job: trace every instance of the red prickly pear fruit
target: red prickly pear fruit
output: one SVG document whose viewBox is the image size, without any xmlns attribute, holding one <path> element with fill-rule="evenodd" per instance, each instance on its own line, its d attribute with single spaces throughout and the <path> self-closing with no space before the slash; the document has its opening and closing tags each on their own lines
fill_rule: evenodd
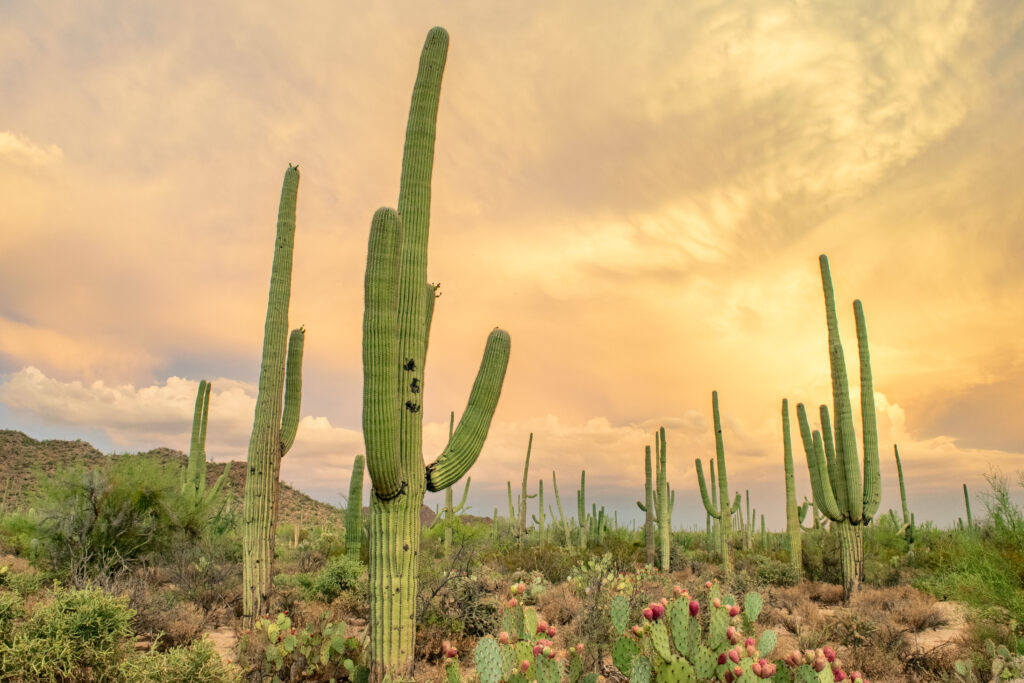
<svg viewBox="0 0 1024 683">
<path fill-rule="evenodd" d="M 526 584 L 523 582 L 519 582 L 516 587 L 516 591 L 518 594 L 522 594 L 525 592 L 526 588 Z"/>
<path fill-rule="evenodd" d="M 539 633 L 546 633 L 548 626 L 547 621 L 541 620 L 537 623 L 536 632 Z"/>
<path fill-rule="evenodd" d="M 839 671 L 842 667 L 842 662 L 837 658 L 830 662 L 830 666 L 833 672 Z"/>
<path fill-rule="evenodd" d="M 726 635 L 730 642 L 734 644 L 737 642 L 738 632 L 734 626 L 729 626 L 726 631 Z"/>
<path fill-rule="evenodd" d="M 826 646 L 822 648 L 822 652 L 828 662 L 833 662 L 836 657 L 836 653 L 834 649 L 830 646 Z"/>
<path fill-rule="evenodd" d="M 659 619 L 665 614 L 665 609 L 664 605 L 656 604 L 651 607 L 655 620 Z"/>
<path fill-rule="evenodd" d="M 530 667 L 530 663 L 529 661 L 525 659 L 521 661 L 520 666 L 521 672 L 525 673 L 529 668 Z"/>
<path fill-rule="evenodd" d="M 576 651 L 581 654 L 583 654 L 582 653 L 584 649 L 584 644 L 582 643 L 577 643 L 576 647 Z"/>
<path fill-rule="evenodd" d="M 728 657 L 726 652 L 724 652 L 719 655 L 718 660 L 718 665 L 722 665 L 723 664 L 727 661 Z"/>
<path fill-rule="evenodd" d="M 534 656 L 535 656 L 542 652 L 544 648 L 544 646 L 540 644 L 535 644 L 532 650 Z"/>
<path fill-rule="evenodd" d="M 673 593 L 675 597 L 679 597 L 683 594 L 683 590 L 681 586 L 677 585 L 676 584 L 673 588 Z"/>
<path fill-rule="evenodd" d="M 689 611 L 691 616 L 697 616 L 699 612 L 700 608 L 699 603 L 695 600 L 691 600 L 689 604 Z"/>
<path fill-rule="evenodd" d="M 731 671 L 726 671 L 724 675 L 724 677 L 725 683 L 733 683 L 733 676 Z"/>
<path fill-rule="evenodd" d="M 633 634 L 638 637 L 642 635 L 643 631 L 643 628 L 639 625 L 633 625 L 632 630 Z"/>
<path fill-rule="evenodd" d="M 652 615 L 654 614 L 652 608 L 649 607 L 644 609 L 642 613 L 645 618 L 649 621 L 653 620 L 654 616 Z"/>
<path fill-rule="evenodd" d="M 663 607 L 667 606 L 668 602 L 668 598 L 667 597 L 663 597 L 662 599 L 661 597 L 660 603 Z"/>
<path fill-rule="evenodd" d="M 822 657 L 816 657 L 811 667 L 817 672 L 821 672 L 826 668 L 827 664 L 826 660 Z"/>
<path fill-rule="evenodd" d="M 712 588 L 712 584 L 713 585 L 711 581 L 706 581 L 705 586 L 706 589 L 708 589 Z"/>
<path fill-rule="evenodd" d="M 446 653 L 449 658 L 453 658 L 457 656 L 458 652 L 456 648 L 450 648 Z"/>
<path fill-rule="evenodd" d="M 748 637 L 745 641 L 745 646 L 749 648 L 755 646 L 756 640 L 752 637 Z"/>
<path fill-rule="evenodd" d="M 762 666 L 760 662 L 756 662 L 751 667 L 752 671 L 756 676 L 761 677 L 762 671 Z"/>
<path fill-rule="evenodd" d="M 739 605 L 732 605 L 729 609 L 729 616 L 734 617 L 738 615 L 741 611 Z"/>
<path fill-rule="evenodd" d="M 728 651 L 729 659 L 733 661 L 734 663 L 738 663 L 740 659 L 740 655 L 738 651 L 734 649 Z"/>
<path fill-rule="evenodd" d="M 507 631 L 503 631 L 499 633 L 498 639 L 499 643 L 505 645 L 509 644 L 510 640 L 510 636 Z"/>
<path fill-rule="evenodd" d="M 541 651 L 542 654 L 547 657 L 550 658 L 553 656 L 554 652 L 551 646 L 544 646 Z"/>
<path fill-rule="evenodd" d="M 712 602 L 712 603 L 715 608 L 719 608 L 723 605 L 720 598 L 715 598 Z"/>
<path fill-rule="evenodd" d="M 548 627 L 547 632 L 546 632 L 548 636 L 553 637 L 557 634 L 557 630 L 555 626 L 553 625 L 552 625 Z"/>
<path fill-rule="evenodd" d="M 834 681 L 839 682 L 843 681 L 847 678 L 845 672 L 841 669 L 833 672 Z"/>
<path fill-rule="evenodd" d="M 757 652 L 755 646 L 751 645 L 746 645 L 745 648 L 746 654 L 751 657 L 754 657 Z"/>
<path fill-rule="evenodd" d="M 850 673 L 850 678 L 852 683 L 864 683 L 862 674 L 858 671 Z"/>
<path fill-rule="evenodd" d="M 517 599 L 513 597 L 514 598 L 510 598 L 508 602 L 508 606 L 513 608 L 517 606 L 519 604 L 518 603 Z"/>
<path fill-rule="evenodd" d="M 738 665 L 733 668 L 732 672 L 736 678 L 740 678 L 743 674 L 743 668 Z"/>
</svg>

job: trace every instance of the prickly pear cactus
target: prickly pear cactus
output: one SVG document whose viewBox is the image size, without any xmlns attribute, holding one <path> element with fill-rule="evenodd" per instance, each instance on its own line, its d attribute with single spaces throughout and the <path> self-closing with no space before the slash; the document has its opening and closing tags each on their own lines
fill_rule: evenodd
<svg viewBox="0 0 1024 683">
<path fill-rule="evenodd" d="M 669 644 L 669 639 L 667 630 L 664 623 L 660 621 L 653 621 L 650 625 L 649 636 L 654 649 L 661 658 L 667 662 L 671 661 L 673 658 Z"/>
<path fill-rule="evenodd" d="M 618 635 L 623 635 L 627 628 L 629 616 L 629 600 L 623 595 L 617 595 L 612 599 L 611 608 L 611 619 L 614 631 Z"/>
<path fill-rule="evenodd" d="M 475 667 L 481 683 L 501 683 L 502 677 L 502 659 L 498 643 L 492 636 L 486 636 L 479 641 L 474 651 Z"/>
<path fill-rule="evenodd" d="M 633 683 L 650 683 L 651 677 L 651 664 L 649 659 L 645 656 L 641 655 L 633 659 L 632 666 L 630 672 L 630 681 Z"/>
<path fill-rule="evenodd" d="M 612 647 L 612 652 L 613 662 L 616 668 L 621 672 L 625 672 L 630 671 L 633 659 L 639 652 L 639 647 L 632 639 L 625 637 L 620 637 L 614 643 Z"/>
<path fill-rule="evenodd" d="M 665 664 L 659 669 L 658 678 L 659 683 L 694 683 L 696 679 L 692 665 L 685 659 L 678 658 Z"/>
<path fill-rule="evenodd" d="M 693 660 L 694 662 L 695 673 L 698 678 L 702 680 L 711 678 L 714 674 L 717 663 L 717 657 L 711 649 L 704 645 L 700 645 Z"/>
<path fill-rule="evenodd" d="M 777 636 L 774 630 L 765 630 L 761 635 L 757 642 L 757 650 L 765 657 L 769 657 L 777 644 Z"/>
<path fill-rule="evenodd" d="M 461 680 L 460 669 L 458 662 L 453 660 L 447 664 L 445 670 L 447 683 L 460 683 Z"/>
</svg>

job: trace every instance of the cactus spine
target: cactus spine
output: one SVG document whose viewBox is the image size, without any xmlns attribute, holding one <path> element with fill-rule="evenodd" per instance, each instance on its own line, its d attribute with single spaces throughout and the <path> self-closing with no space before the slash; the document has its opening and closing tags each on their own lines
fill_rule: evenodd
<svg viewBox="0 0 1024 683">
<path fill-rule="evenodd" d="M 729 503 L 727 476 L 725 464 L 724 444 L 722 432 L 717 391 L 713 391 L 712 396 L 714 430 L 716 441 L 716 456 L 718 468 L 718 499 L 719 505 L 715 505 L 709 497 L 700 458 L 695 459 L 699 485 L 702 501 L 708 514 L 718 521 L 719 532 L 718 537 L 719 547 L 724 571 L 727 577 L 731 576 L 733 571 L 733 564 L 729 548 L 731 540 L 733 507 Z"/>
<path fill-rule="evenodd" d="M 858 589 L 863 577 L 863 528 L 876 513 L 880 502 L 881 488 L 874 395 L 865 319 L 861 302 L 857 299 L 853 304 L 857 334 L 860 369 L 863 454 L 863 480 L 861 474 L 854 432 L 852 410 L 844 355 L 839 335 L 833 288 L 827 257 L 823 254 L 819 260 L 825 301 L 835 420 L 834 445 L 826 406 L 821 408 L 822 432 L 816 437 L 811 435 L 802 403 L 797 409 L 801 432 L 811 477 L 815 503 L 823 514 L 838 525 L 842 558 L 844 595 L 847 599 Z"/>
<path fill-rule="evenodd" d="M 802 531 L 800 523 L 800 513 L 796 501 L 795 481 L 789 416 L 788 399 L 782 399 L 782 420 L 787 520 L 787 533 L 790 564 L 798 576 L 802 575 Z M 806 512 L 806 504 L 803 511 Z"/>
<path fill-rule="evenodd" d="M 448 45 L 448 33 L 442 28 L 432 28 L 426 38 L 413 91 L 405 143 L 397 211 L 385 208 L 377 211 L 371 225 L 365 283 L 365 308 L 363 330 L 364 397 L 363 422 L 367 466 L 372 484 L 370 548 L 370 681 L 412 677 L 421 533 L 419 515 L 425 491 L 441 491 L 456 482 L 470 469 L 481 452 L 500 393 L 510 352 L 510 335 L 497 328 L 490 333 L 468 403 L 449 443 L 435 462 L 425 467 L 422 452 L 422 417 L 424 368 L 436 288 L 427 282 L 427 258 L 432 164 L 441 81 Z"/>
<path fill-rule="evenodd" d="M 284 177 L 277 224 L 277 232 L 266 318 L 263 351 L 254 421 L 248 452 L 243 515 L 243 621 L 251 627 L 254 618 L 265 611 L 271 587 L 271 573 L 278 513 L 278 486 L 281 460 L 293 444 L 298 425 L 301 394 L 301 368 L 304 339 L 304 328 L 293 330 L 289 339 L 288 322 L 296 206 L 299 172 L 297 167 L 289 166 Z"/>
<path fill-rule="evenodd" d="M 363 526 L 362 521 L 362 496 L 365 458 L 362 453 L 354 457 L 350 482 L 346 513 L 346 554 L 350 557 L 358 560 L 360 556 Z"/>
</svg>

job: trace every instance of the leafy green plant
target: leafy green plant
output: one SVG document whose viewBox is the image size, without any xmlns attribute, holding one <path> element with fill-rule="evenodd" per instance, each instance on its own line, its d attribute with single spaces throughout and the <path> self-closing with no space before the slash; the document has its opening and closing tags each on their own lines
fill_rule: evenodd
<svg viewBox="0 0 1024 683">
<path fill-rule="evenodd" d="M 275 681 L 296 680 L 295 676 L 301 676 L 306 680 L 333 680 L 344 674 L 348 680 L 367 681 L 369 672 L 363 661 L 363 647 L 359 640 L 344 637 L 345 623 L 336 624 L 325 619 L 314 625 L 296 628 L 287 613 L 281 613 L 272 618 L 268 615 L 257 619 L 252 637 L 247 640 L 243 647 L 245 655 L 253 659 L 249 666 Z"/>
</svg>

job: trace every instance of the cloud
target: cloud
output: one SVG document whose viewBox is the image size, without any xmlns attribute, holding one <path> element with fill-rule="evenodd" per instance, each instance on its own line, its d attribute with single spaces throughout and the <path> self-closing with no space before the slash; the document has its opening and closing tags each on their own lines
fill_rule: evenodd
<svg viewBox="0 0 1024 683">
<path fill-rule="evenodd" d="M 0 131 L 0 162 L 6 161 L 19 166 L 34 167 L 45 167 L 60 163 L 63 158 L 63 152 L 60 147 L 54 144 L 40 145 L 21 135 L 8 131 Z"/>
</svg>

